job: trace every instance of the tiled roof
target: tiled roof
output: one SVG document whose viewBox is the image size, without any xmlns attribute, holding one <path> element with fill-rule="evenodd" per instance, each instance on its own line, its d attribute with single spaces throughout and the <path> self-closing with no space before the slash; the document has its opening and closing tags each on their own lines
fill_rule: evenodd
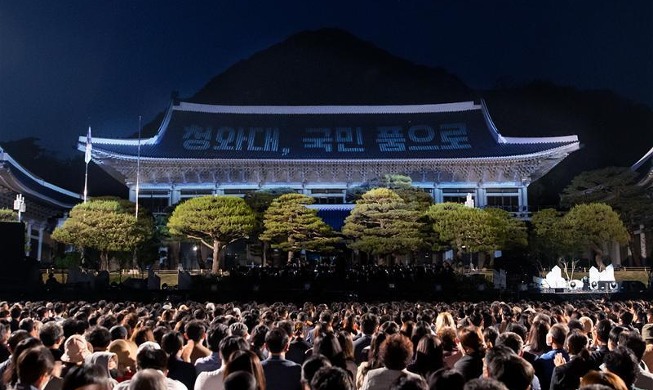
<svg viewBox="0 0 653 390">
<path fill-rule="evenodd" d="M 157 135 L 141 141 L 140 156 L 145 159 L 240 159 L 325 160 L 379 160 L 488 158 L 534 154 L 579 142 L 575 136 L 543 138 L 506 138 L 501 136 L 494 126 L 484 106 L 468 102 L 435 105 L 405 106 L 322 106 L 312 107 L 216 106 L 184 103 L 172 106 Z M 93 139 L 93 151 L 125 158 L 135 157 L 138 153 L 138 140 Z M 79 146 L 83 150 L 85 137 L 80 137 Z"/>
<path fill-rule="evenodd" d="M 81 195 L 63 189 L 35 176 L 19 164 L 0 148 L 0 185 L 9 188 L 13 191 L 29 196 L 52 207 L 65 209 L 69 209 L 81 201 Z"/>
</svg>

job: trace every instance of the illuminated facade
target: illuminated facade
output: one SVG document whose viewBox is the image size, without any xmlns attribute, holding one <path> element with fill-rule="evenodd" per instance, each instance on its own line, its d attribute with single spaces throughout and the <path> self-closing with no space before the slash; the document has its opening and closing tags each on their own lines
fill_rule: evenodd
<svg viewBox="0 0 653 390">
<path fill-rule="evenodd" d="M 499 207 L 518 214 L 528 213 L 527 188 L 530 183 L 545 174 L 569 154 L 580 147 L 577 136 L 534 138 L 503 137 L 492 121 L 485 105 L 470 101 L 429 105 L 358 106 L 224 106 L 175 101 L 170 106 L 155 136 L 143 140 L 93 138 L 92 160 L 129 187 L 131 200 L 135 201 L 137 174 L 139 170 L 139 202 L 156 213 L 186 198 L 204 195 L 241 195 L 264 188 L 289 187 L 316 198 L 316 203 L 327 208 L 346 208 L 346 190 L 387 174 L 410 175 L 414 185 L 430 193 L 436 202 L 454 201 L 463 202 L 470 193 L 477 207 Z M 86 136 L 80 136 L 77 148 L 84 151 Z"/>
<path fill-rule="evenodd" d="M 81 202 L 82 198 L 80 194 L 74 193 L 54 185 L 34 175 L 22 166 L 0 147 L 0 208 L 12 209 L 17 195 L 22 195 L 25 203 L 25 211 L 20 218 L 25 225 L 27 242 L 26 254 L 40 261 L 50 258 L 51 253 L 51 242 L 49 236 L 56 226 L 57 218 L 63 217 L 74 205 Z"/>
</svg>

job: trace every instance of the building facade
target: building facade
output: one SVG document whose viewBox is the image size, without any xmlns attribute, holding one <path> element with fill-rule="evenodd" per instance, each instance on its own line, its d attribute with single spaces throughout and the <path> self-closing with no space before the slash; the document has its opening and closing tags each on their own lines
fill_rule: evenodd
<svg viewBox="0 0 653 390">
<path fill-rule="evenodd" d="M 346 191 L 387 174 L 409 175 L 414 185 L 431 194 L 435 202 L 464 202 L 470 193 L 476 207 L 499 207 L 524 217 L 528 212 L 527 189 L 530 183 L 545 174 L 568 155 L 580 148 L 577 136 L 534 138 L 503 137 L 495 126 L 484 103 L 471 101 L 429 105 L 359 106 L 226 106 L 174 101 L 169 107 L 156 135 L 146 139 L 121 139 L 93 138 L 92 143 L 92 160 L 130 188 L 130 198 L 156 213 L 184 199 L 204 195 L 228 195 L 243 196 L 250 191 L 278 187 L 290 188 L 315 198 L 319 208 L 348 208 Z M 86 136 L 80 136 L 77 148 L 85 150 Z"/>
<path fill-rule="evenodd" d="M 18 194 L 23 198 L 25 211 L 21 213 L 21 222 L 25 223 L 26 233 L 26 255 L 36 259 L 40 261 L 50 259 L 52 252 L 52 243 L 50 239 L 50 234 L 56 226 L 59 218 L 64 217 L 67 212 L 78 203 L 82 202 L 82 196 L 54 185 L 36 176 L 21 165 L 0 147 L 0 208 L 12 209 Z"/>
</svg>

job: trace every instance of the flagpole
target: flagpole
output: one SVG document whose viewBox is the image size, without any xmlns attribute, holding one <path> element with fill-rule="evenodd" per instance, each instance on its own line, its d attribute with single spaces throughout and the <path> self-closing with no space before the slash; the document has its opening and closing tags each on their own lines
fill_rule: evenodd
<svg viewBox="0 0 653 390">
<path fill-rule="evenodd" d="M 91 160 L 91 152 L 92 148 L 91 135 L 91 126 L 89 126 L 87 136 L 85 152 L 85 180 L 84 187 L 83 202 L 85 203 L 87 202 L 88 188 L 88 167 Z"/>
<path fill-rule="evenodd" d="M 135 216 L 138 220 L 139 210 L 139 197 L 140 175 L 140 162 L 141 146 L 142 116 L 139 115 L 138 138 L 137 164 L 136 181 L 136 190 L 135 188 L 136 196 Z"/>
</svg>

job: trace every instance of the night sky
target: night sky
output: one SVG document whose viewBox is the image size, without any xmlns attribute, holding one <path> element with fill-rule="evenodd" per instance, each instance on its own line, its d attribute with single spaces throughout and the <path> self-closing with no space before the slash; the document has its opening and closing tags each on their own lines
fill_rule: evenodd
<svg viewBox="0 0 653 390">
<path fill-rule="evenodd" d="M 183 97 L 191 96 L 213 77 L 237 62 L 299 31 L 330 27 L 342 28 L 398 56 L 420 64 L 443 67 L 475 89 L 493 88 L 498 83 L 518 84 L 538 79 L 585 89 L 607 89 L 627 98 L 653 107 L 653 0 L 541 1 L 491 1 L 351 0 L 199 1 L 139 0 L 0 1 L 0 142 L 31 136 L 39 137 L 43 146 L 63 155 L 73 154 L 75 141 L 91 124 L 94 136 L 126 137 L 138 129 L 138 116 L 142 115 L 145 124 L 166 107 L 174 89 Z"/>
</svg>

